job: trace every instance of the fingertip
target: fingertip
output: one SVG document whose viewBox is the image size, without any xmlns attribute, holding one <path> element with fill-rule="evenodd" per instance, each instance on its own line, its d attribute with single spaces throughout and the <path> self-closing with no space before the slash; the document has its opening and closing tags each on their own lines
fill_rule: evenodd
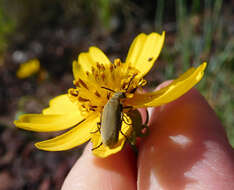
<svg viewBox="0 0 234 190">
<path fill-rule="evenodd" d="M 110 156 L 106 158 L 99 158 L 93 155 L 91 149 L 91 144 L 88 144 L 84 151 L 83 155 L 79 159 L 75 164 L 66 178 L 62 188 L 62 190 L 75 190 L 79 189 L 80 190 L 84 189 L 87 190 L 100 189 L 104 190 L 115 189 L 123 189 L 127 186 L 130 190 L 132 189 L 136 189 L 136 170 L 135 157 L 132 151 L 127 147 L 119 153 Z"/>
<path fill-rule="evenodd" d="M 155 91 L 160 90 L 160 89 L 165 87 L 169 85 L 173 80 L 169 80 L 165 81 L 158 85 L 155 89 Z"/>
</svg>

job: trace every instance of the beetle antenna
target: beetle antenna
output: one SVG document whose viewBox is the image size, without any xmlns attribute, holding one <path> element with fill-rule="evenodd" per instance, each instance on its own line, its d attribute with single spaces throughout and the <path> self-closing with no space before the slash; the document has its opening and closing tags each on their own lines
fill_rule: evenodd
<svg viewBox="0 0 234 190">
<path fill-rule="evenodd" d="M 147 108 L 146 109 L 146 118 L 144 124 L 145 125 L 147 125 L 149 120 L 149 114 Z"/>
<path fill-rule="evenodd" d="M 133 144 L 127 136 L 120 130 L 120 133 L 125 137 L 129 144 L 133 149 L 136 155 L 138 154 L 138 151 L 135 144 Z"/>
<path fill-rule="evenodd" d="M 97 130 L 90 132 L 90 134 L 94 134 L 98 132 L 102 133 L 100 132 L 100 128 L 101 127 L 97 126 Z"/>
<path fill-rule="evenodd" d="M 103 145 L 102 141 L 99 145 L 91 149 L 92 151 L 98 148 L 102 145 Z"/>
<path fill-rule="evenodd" d="M 104 87 L 102 86 L 101 88 L 108 90 L 114 93 L 117 93 L 115 91 L 106 87 Z"/>
</svg>

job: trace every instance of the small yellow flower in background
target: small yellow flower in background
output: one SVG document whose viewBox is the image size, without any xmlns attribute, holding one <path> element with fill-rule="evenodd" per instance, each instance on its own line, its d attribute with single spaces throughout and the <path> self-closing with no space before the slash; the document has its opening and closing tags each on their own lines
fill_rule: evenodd
<svg viewBox="0 0 234 190">
<path fill-rule="evenodd" d="M 148 35 L 142 33 L 135 38 L 129 50 L 126 60 L 123 62 L 116 58 L 112 64 L 102 51 L 96 47 L 90 47 L 88 52 L 82 53 L 78 56 L 78 60 L 73 62 L 74 88 L 69 89 L 67 94 L 61 95 L 51 100 L 48 108 L 44 109 L 41 114 L 28 114 L 22 115 L 19 119 L 14 122 L 17 127 L 27 130 L 39 132 L 46 132 L 59 131 L 72 128 L 63 134 L 48 140 L 36 143 L 36 147 L 43 150 L 52 151 L 57 151 L 68 150 L 91 140 L 93 147 L 93 153 L 97 156 L 102 157 L 106 157 L 119 151 L 123 148 L 125 141 L 131 139 L 136 129 L 134 127 L 134 117 L 132 113 L 138 108 L 153 107 L 168 103 L 182 96 L 202 79 L 206 66 L 206 62 L 195 68 L 191 68 L 169 85 L 157 91 L 148 93 L 142 93 L 135 90 L 143 86 L 147 83 L 143 78 L 150 70 L 154 64 L 160 53 L 164 42 L 164 31 L 162 34 L 152 33 Z M 118 100 L 123 108 L 121 111 L 122 116 L 120 124 L 122 125 L 120 129 L 116 129 L 118 138 L 116 143 L 111 146 L 107 146 L 103 141 L 102 127 L 102 123 L 101 119 L 105 105 L 109 104 L 118 94 L 125 95 Z M 108 110 L 111 112 L 115 110 Z"/>
<path fill-rule="evenodd" d="M 34 59 L 30 60 L 24 63 L 22 63 L 17 71 L 16 75 L 17 75 L 18 78 L 23 79 L 31 76 L 36 73 L 40 70 L 40 63 L 38 59 Z"/>
</svg>

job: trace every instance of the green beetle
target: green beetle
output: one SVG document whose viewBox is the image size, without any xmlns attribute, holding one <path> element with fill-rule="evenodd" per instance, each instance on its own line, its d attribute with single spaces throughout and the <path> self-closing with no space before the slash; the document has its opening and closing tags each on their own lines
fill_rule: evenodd
<svg viewBox="0 0 234 190">
<path fill-rule="evenodd" d="M 126 137 L 130 144 L 134 146 L 137 137 L 142 135 L 141 133 L 141 129 L 146 128 L 146 124 L 142 125 L 141 121 L 142 123 L 141 117 L 138 111 L 136 110 L 132 110 L 132 113 L 130 117 L 137 121 L 135 121 L 130 124 L 128 123 L 124 120 L 124 115 L 122 111 L 123 110 L 123 106 L 121 102 L 122 99 L 126 98 L 125 92 L 116 92 L 113 90 L 105 87 L 101 87 L 114 93 L 113 95 L 108 101 L 104 107 L 103 110 L 101 117 L 101 122 L 99 123 L 100 127 L 98 131 L 101 133 L 102 143 L 96 147 L 92 149 L 92 150 L 96 149 L 102 145 L 103 144 L 108 147 L 112 148 L 117 144 L 119 137 L 119 132 L 120 132 L 125 136 L 121 131 L 122 122 L 124 121 L 126 124 L 130 125 L 134 128 L 132 133 L 131 140 Z M 127 91 L 135 75 L 133 75 L 126 89 L 126 91 Z M 137 89 L 134 89 L 130 92 L 133 92 Z M 135 123 L 139 121 L 141 123 Z"/>
<path fill-rule="evenodd" d="M 102 114 L 101 121 L 101 129 L 102 143 L 107 146 L 111 148 L 118 142 L 119 132 L 121 130 L 122 120 L 122 109 L 123 109 L 122 105 L 120 101 L 125 98 L 125 94 L 122 92 L 116 92 L 107 103 L 104 107 Z"/>
</svg>

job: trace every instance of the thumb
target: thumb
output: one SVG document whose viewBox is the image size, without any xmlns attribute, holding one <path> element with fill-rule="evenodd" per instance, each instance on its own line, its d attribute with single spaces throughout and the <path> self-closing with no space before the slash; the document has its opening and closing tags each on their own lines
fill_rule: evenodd
<svg viewBox="0 0 234 190">
<path fill-rule="evenodd" d="M 234 162 L 233 151 L 227 140 L 225 131 L 220 121 L 206 101 L 197 90 L 193 89 L 175 101 L 155 109 L 152 115 L 150 123 L 150 134 L 142 143 L 140 147 L 138 163 L 138 187 L 140 190 L 157 189 L 174 189 L 172 190 L 191 189 L 211 190 L 220 189 L 234 189 Z"/>
</svg>

